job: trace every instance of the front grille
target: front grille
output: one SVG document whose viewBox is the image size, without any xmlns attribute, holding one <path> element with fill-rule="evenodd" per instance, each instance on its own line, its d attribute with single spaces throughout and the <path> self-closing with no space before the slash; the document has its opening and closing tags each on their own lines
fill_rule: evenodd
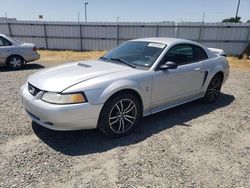
<svg viewBox="0 0 250 188">
<path fill-rule="evenodd" d="M 28 83 L 28 90 L 31 95 L 36 96 L 41 90 Z"/>
</svg>

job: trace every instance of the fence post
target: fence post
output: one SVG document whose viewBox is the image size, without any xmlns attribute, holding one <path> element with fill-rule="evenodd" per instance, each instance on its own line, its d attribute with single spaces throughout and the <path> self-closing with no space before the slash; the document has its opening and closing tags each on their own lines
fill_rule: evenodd
<svg viewBox="0 0 250 188">
<path fill-rule="evenodd" d="M 202 41 L 201 40 L 202 33 L 203 27 L 203 22 L 201 22 L 199 33 L 198 42 Z"/>
<path fill-rule="evenodd" d="M 120 26 L 118 22 L 117 25 L 117 38 L 116 36 L 117 42 L 117 47 L 119 44 L 119 34 Z"/>
<path fill-rule="evenodd" d="M 159 27 L 160 26 L 156 25 L 156 37 L 159 37 Z"/>
<path fill-rule="evenodd" d="M 48 49 L 48 42 L 47 37 L 46 24 L 45 23 L 43 24 L 44 28 L 44 32 L 45 42 L 45 47 L 47 51 Z"/>
<path fill-rule="evenodd" d="M 83 51 L 82 38 L 82 25 L 80 23 L 80 50 Z"/>
<path fill-rule="evenodd" d="M 246 44 L 244 50 L 245 51 L 247 52 L 249 49 L 247 49 L 249 44 L 250 30 L 250 26 L 249 24 L 247 33 Z"/>
<path fill-rule="evenodd" d="M 7 24 L 8 25 L 9 33 L 10 37 L 12 37 L 12 33 L 9 21 Z"/>
<path fill-rule="evenodd" d="M 250 26 L 249 24 L 248 29 L 246 41 L 246 47 L 248 45 L 250 34 Z"/>
<path fill-rule="evenodd" d="M 178 38 L 179 32 L 179 27 L 180 29 L 179 24 L 180 23 L 175 23 L 175 38 Z"/>
<path fill-rule="evenodd" d="M 242 59 L 245 53 L 246 55 L 247 53 L 247 52 L 249 49 L 249 43 L 248 45 L 249 41 L 250 29 L 250 25 L 248 25 L 247 34 L 245 44 L 245 48 L 244 46 L 243 50 L 238 57 L 238 59 Z"/>
</svg>

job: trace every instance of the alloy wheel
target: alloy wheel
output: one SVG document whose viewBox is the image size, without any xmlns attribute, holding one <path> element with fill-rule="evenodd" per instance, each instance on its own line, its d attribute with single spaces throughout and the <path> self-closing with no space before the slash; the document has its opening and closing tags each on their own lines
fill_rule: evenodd
<svg viewBox="0 0 250 188">
<path fill-rule="evenodd" d="M 217 77 L 213 79 L 210 84 L 210 87 L 207 94 L 208 98 L 212 101 L 214 100 L 219 96 L 221 84 L 221 81 L 219 77 Z"/>
<path fill-rule="evenodd" d="M 109 115 L 109 123 L 110 129 L 114 132 L 118 134 L 122 134 L 125 133 L 131 129 L 135 123 L 137 115 L 137 108 L 135 104 L 132 100 L 128 99 L 122 99 L 116 103 L 112 108 Z"/>
</svg>

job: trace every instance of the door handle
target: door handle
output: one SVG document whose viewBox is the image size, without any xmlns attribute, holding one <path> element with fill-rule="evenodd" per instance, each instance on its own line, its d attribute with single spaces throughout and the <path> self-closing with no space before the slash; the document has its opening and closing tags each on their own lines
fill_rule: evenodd
<svg viewBox="0 0 250 188">
<path fill-rule="evenodd" d="M 197 71 L 201 71 L 201 69 L 202 68 L 198 67 L 193 70 Z"/>
</svg>

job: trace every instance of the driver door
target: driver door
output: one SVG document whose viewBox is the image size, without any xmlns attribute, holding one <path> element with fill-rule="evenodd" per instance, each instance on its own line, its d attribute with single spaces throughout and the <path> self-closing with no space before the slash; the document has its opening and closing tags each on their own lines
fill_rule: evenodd
<svg viewBox="0 0 250 188">
<path fill-rule="evenodd" d="M 202 87 L 205 75 L 205 73 L 202 69 L 202 61 L 199 61 L 203 58 L 196 58 L 197 55 L 195 55 L 196 51 L 197 51 L 193 45 L 187 44 L 181 44 L 173 47 L 168 51 L 163 59 L 162 58 L 161 64 L 167 63 L 165 62 L 170 61 L 177 63 L 178 67 L 175 69 L 156 70 L 153 77 L 152 102 L 151 107 L 155 108 L 170 104 L 179 103 L 177 102 L 193 97 L 199 93 Z M 205 51 L 204 57 L 207 58 Z"/>
</svg>

